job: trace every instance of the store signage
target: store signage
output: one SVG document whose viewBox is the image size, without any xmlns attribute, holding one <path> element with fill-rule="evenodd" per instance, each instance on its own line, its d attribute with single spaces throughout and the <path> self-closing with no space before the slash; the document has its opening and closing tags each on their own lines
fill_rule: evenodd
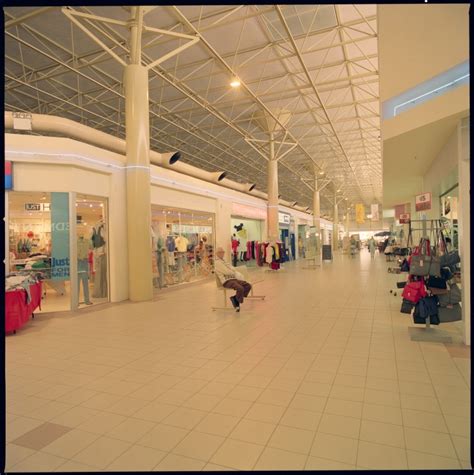
<svg viewBox="0 0 474 475">
<path fill-rule="evenodd" d="M 289 225 L 291 221 L 291 215 L 286 213 L 280 212 L 278 213 L 279 219 L 279 223 Z"/>
<path fill-rule="evenodd" d="M 28 211 L 42 211 L 42 204 L 40 203 L 25 203 L 25 210 Z"/>
<path fill-rule="evenodd" d="M 5 169 L 4 167 L 5 173 L 5 181 L 4 186 L 5 190 L 9 190 L 13 189 L 13 175 L 12 173 L 13 169 L 13 165 L 11 161 L 5 161 Z"/>
<path fill-rule="evenodd" d="M 43 211 L 50 211 L 50 203 L 25 203 L 24 207 L 26 212 L 27 211 L 31 212 L 36 211 L 40 212 Z"/>
<path fill-rule="evenodd" d="M 371 211 L 372 221 L 378 221 L 380 220 L 379 213 L 379 205 L 377 204 L 371 204 Z"/>
<path fill-rule="evenodd" d="M 416 196 L 415 199 L 415 210 L 417 211 L 421 211 L 430 210 L 431 208 L 431 203 L 432 199 L 431 196 L 431 192 L 427 192 Z"/>
<path fill-rule="evenodd" d="M 406 214 L 400 214 L 399 220 L 400 224 L 406 224 L 410 222 L 410 214 L 408 213 L 404 213 Z"/>
<path fill-rule="evenodd" d="M 53 280 L 68 280 L 70 273 L 69 232 L 69 193 L 53 192 L 51 195 L 51 238 L 52 248 L 51 271 L 51 276 Z"/>
<path fill-rule="evenodd" d="M 232 215 L 236 217 L 253 218 L 263 220 L 267 219 L 267 214 L 266 209 L 259 208 L 248 206 L 238 203 L 232 203 Z"/>
<path fill-rule="evenodd" d="M 204 233 L 211 234 L 212 232 L 212 226 L 185 225 L 173 224 L 172 227 L 172 232 L 179 234 L 183 233 L 184 234 L 193 234 Z"/>
<path fill-rule="evenodd" d="M 356 222 L 359 224 L 363 224 L 365 221 L 365 208 L 364 204 L 356 204 L 355 206 L 356 218 Z"/>
</svg>

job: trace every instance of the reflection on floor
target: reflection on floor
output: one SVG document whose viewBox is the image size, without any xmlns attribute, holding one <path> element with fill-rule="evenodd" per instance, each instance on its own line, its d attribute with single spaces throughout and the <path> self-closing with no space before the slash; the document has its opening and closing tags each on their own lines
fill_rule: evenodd
<svg viewBox="0 0 474 475">
<path fill-rule="evenodd" d="M 41 310 L 37 309 L 34 314 L 38 314 L 70 310 L 70 285 L 69 281 L 59 284 L 47 281 L 43 283 L 43 296 L 41 306 Z M 93 305 L 101 304 L 107 302 L 109 298 L 96 298 L 92 297 L 93 293 L 93 283 L 89 283 L 89 289 L 90 299 Z M 84 303 L 83 290 L 81 286 L 79 298 L 81 303 L 78 308 L 90 307 Z"/>
<path fill-rule="evenodd" d="M 460 342 L 460 324 L 440 325 L 452 336 L 453 344 L 410 341 L 411 317 L 400 313 L 400 298 L 390 294 L 400 276 L 389 274 L 383 255 L 372 261 L 366 251 L 354 259 L 340 255 L 317 270 L 303 270 L 304 263 L 288 263 L 280 273 L 261 273 L 265 280 L 255 287 L 267 300 L 245 302 L 240 313 L 210 310 L 223 297 L 213 281 L 160 294 L 154 302 L 117 304 L 54 317 L 39 316 L 13 336 L 6 337 L 7 413 L 7 471 L 33 471 L 270 470 L 418 469 L 470 468 L 470 361 Z"/>
</svg>

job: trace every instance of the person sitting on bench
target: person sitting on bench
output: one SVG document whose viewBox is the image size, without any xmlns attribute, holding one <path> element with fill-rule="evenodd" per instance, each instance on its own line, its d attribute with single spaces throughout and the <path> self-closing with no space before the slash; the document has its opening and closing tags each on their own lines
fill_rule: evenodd
<svg viewBox="0 0 474 475">
<path fill-rule="evenodd" d="M 236 291 L 236 294 L 230 298 L 232 304 L 238 313 L 240 310 L 240 304 L 242 304 L 245 297 L 247 297 L 252 287 L 251 284 L 245 281 L 243 275 L 233 267 L 226 263 L 223 259 L 225 252 L 223 248 L 219 247 L 216 252 L 217 259 L 215 261 L 215 273 L 224 288 L 232 289 Z"/>
</svg>

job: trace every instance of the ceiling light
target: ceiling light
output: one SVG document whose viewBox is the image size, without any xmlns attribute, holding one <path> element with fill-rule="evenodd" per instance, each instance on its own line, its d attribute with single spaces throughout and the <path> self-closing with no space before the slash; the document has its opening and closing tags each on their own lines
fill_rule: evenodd
<svg viewBox="0 0 474 475">
<path fill-rule="evenodd" d="M 233 77 L 230 83 L 230 86 L 234 88 L 236 88 L 240 86 L 241 84 L 240 80 L 236 77 Z"/>
<path fill-rule="evenodd" d="M 319 174 L 320 175 L 324 175 L 324 171 L 320 171 Z"/>
</svg>

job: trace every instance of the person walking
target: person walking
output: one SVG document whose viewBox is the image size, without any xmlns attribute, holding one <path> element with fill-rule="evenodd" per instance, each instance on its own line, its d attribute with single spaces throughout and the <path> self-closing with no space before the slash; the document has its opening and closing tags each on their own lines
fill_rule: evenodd
<svg viewBox="0 0 474 475">
<path fill-rule="evenodd" d="M 219 247 L 216 252 L 217 259 L 215 261 L 215 266 L 214 271 L 224 288 L 232 289 L 236 291 L 236 294 L 230 298 L 232 304 L 236 310 L 236 312 L 240 312 L 240 306 L 248 295 L 252 287 L 251 284 L 245 281 L 243 276 L 237 269 L 226 263 L 223 259 L 225 252 L 223 248 Z"/>
<path fill-rule="evenodd" d="M 371 256 L 372 259 L 374 259 L 375 255 L 376 245 L 375 241 L 373 237 L 372 236 L 369 240 L 369 249 Z"/>
</svg>

